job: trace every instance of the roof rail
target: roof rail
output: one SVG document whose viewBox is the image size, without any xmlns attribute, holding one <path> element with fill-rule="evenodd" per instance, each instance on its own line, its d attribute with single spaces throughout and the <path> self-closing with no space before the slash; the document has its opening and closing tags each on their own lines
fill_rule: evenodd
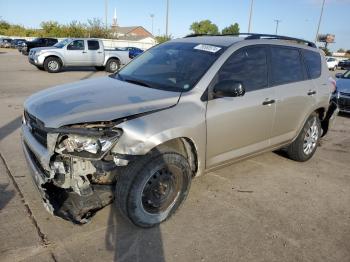
<svg viewBox="0 0 350 262">
<path fill-rule="evenodd" d="M 302 39 L 291 37 L 278 35 L 268 34 L 248 33 L 240 33 L 236 34 L 210 34 L 193 34 L 185 36 L 185 38 L 190 37 L 209 36 L 238 36 L 236 37 L 242 36 L 246 36 L 244 40 L 263 39 L 270 39 L 283 40 L 294 41 L 298 43 L 306 44 L 310 47 L 312 47 L 317 48 L 316 44 L 313 42 Z"/>
</svg>

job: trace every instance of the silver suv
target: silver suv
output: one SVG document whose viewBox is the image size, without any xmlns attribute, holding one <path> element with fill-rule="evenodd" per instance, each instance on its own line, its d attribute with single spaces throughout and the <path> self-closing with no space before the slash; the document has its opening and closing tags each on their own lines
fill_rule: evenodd
<svg viewBox="0 0 350 262">
<path fill-rule="evenodd" d="M 320 137 L 325 134 L 336 113 L 336 107 L 329 106 L 332 88 L 325 59 L 313 43 L 294 38 L 266 35 L 249 34 L 242 36 L 195 36 L 178 39 L 156 46 L 138 57 L 117 73 L 109 76 L 51 88 L 32 95 L 25 103 L 22 130 L 23 148 L 34 178 L 48 210 L 58 216 L 80 223 L 85 223 L 94 212 L 115 200 L 122 213 L 138 226 L 149 227 L 164 221 L 175 212 L 188 195 L 192 178 L 238 160 L 270 150 L 285 149 L 290 158 L 297 161 L 307 161 L 315 153 Z"/>
</svg>

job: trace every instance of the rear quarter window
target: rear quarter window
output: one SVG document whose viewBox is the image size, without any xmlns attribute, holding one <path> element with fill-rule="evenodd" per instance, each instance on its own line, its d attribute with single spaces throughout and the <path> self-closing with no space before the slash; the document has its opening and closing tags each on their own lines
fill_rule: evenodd
<svg viewBox="0 0 350 262">
<path fill-rule="evenodd" d="M 304 58 L 305 64 L 307 68 L 309 78 L 314 79 L 320 77 L 321 73 L 321 57 L 319 53 L 317 52 L 306 50 L 302 50 Z"/>
</svg>

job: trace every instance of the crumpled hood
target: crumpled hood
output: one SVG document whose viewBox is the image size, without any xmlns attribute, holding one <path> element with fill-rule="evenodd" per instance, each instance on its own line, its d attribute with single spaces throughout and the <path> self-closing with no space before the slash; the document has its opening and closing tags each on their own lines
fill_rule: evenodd
<svg viewBox="0 0 350 262">
<path fill-rule="evenodd" d="M 350 79 L 345 79 L 339 78 L 336 82 L 337 91 L 343 92 L 345 93 L 349 93 L 350 95 Z"/>
<path fill-rule="evenodd" d="M 180 94 L 181 93 L 158 90 L 125 82 L 109 77 L 102 77 L 89 80 L 85 80 L 65 85 L 58 86 L 41 91 L 29 97 L 25 102 L 24 107 L 27 112 L 44 122 L 45 127 L 56 128 L 71 124 L 90 122 L 108 121 L 154 110 L 166 108 L 177 104 Z"/>
</svg>

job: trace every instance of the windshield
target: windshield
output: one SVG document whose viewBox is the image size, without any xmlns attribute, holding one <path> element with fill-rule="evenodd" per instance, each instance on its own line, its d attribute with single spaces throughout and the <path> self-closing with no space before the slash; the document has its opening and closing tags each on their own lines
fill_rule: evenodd
<svg viewBox="0 0 350 262">
<path fill-rule="evenodd" d="M 59 42 L 54 45 L 53 46 L 57 48 L 62 48 L 69 43 L 70 39 L 65 39 Z"/>
<path fill-rule="evenodd" d="M 148 87 L 171 91 L 183 92 L 192 89 L 218 57 L 222 54 L 224 48 L 220 46 L 216 46 L 192 43 L 169 42 L 157 46 L 144 53 L 123 68 L 116 76 L 119 80 L 130 82 Z"/>
<path fill-rule="evenodd" d="M 350 79 L 350 71 L 348 71 L 344 73 L 342 77 L 343 78 Z"/>
</svg>

